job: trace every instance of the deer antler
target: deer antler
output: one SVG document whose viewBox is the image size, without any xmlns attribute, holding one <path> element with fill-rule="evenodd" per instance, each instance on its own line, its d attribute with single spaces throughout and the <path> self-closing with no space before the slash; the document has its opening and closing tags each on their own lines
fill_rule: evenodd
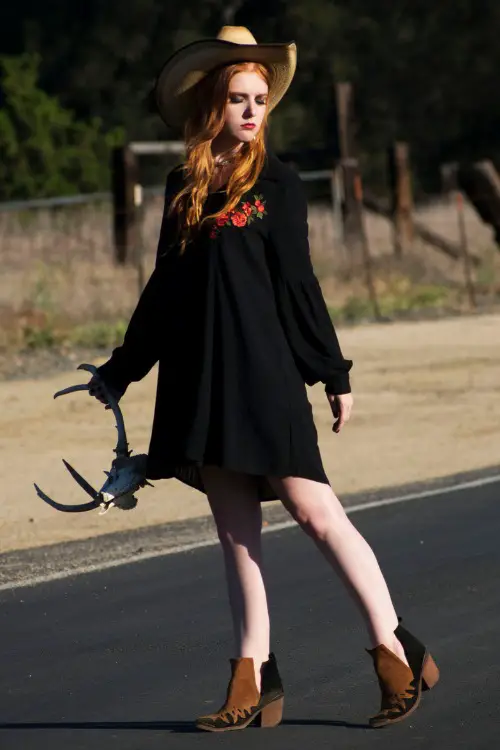
<svg viewBox="0 0 500 750">
<path fill-rule="evenodd" d="M 117 455 L 129 457 L 130 453 L 128 447 L 124 422 L 121 410 L 117 401 L 106 385 L 101 377 L 101 386 L 107 402 L 111 408 L 116 420 L 116 426 L 118 434 L 117 444 L 114 450 Z M 89 390 L 89 384 L 78 384 L 59 391 L 54 394 L 54 399 L 58 398 L 59 396 L 82 390 Z M 80 364 L 77 369 L 83 369 L 98 377 L 97 369 L 94 365 L 88 364 Z"/>
<path fill-rule="evenodd" d="M 101 507 L 101 513 L 106 511 L 113 505 L 126 509 L 134 507 L 137 501 L 133 494 L 136 490 L 145 485 L 153 486 L 145 479 L 146 455 L 142 454 L 132 457 L 128 447 L 124 422 L 122 412 L 116 399 L 101 378 L 101 386 L 105 397 L 116 419 L 116 426 L 118 434 L 116 446 L 114 450 L 116 457 L 113 461 L 111 471 L 105 472 L 107 479 L 101 490 L 97 491 L 67 462 L 63 459 L 64 464 L 71 475 L 87 494 L 92 498 L 91 502 L 75 505 L 68 505 L 56 502 L 49 497 L 35 484 L 35 488 L 39 497 L 57 510 L 68 512 L 82 512 Z M 60 390 L 54 394 L 54 398 L 71 393 L 84 390 L 89 390 L 89 384 L 79 384 Z M 80 364 L 77 369 L 83 369 L 99 377 L 96 366 L 89 364 Z"/>
</svg>

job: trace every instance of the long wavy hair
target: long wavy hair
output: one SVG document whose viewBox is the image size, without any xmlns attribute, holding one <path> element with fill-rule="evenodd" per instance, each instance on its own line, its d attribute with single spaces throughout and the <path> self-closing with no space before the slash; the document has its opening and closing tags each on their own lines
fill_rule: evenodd
<svg viewBox="0 0 500 750">
<path fill-rule="evenodd" d="M 169 208 L 169 215 L 177 214 L 177 224 L 180 243 L 180 255 L 184 252 L 187 244 L 198 234 L 204 222 L 213 221 L 237 206 L 243 196 L 255 183 L 264 165 L 266 154 L 265 141 L 268 113 L 267 104 L 265 115 L 258 133 L 253 140 L 244 143 L 238 154 L 236 166 L 228 181 L 226 189 L 226 201 L 219 211 L 201 218 L 203 209 L 215 171 L 215 162 L 211 149 L 212 140 L 223 130 L 230 82 L 233 76 L 240 72 L 255 72 L 270 86 L 271 74 L 263 64 L 243 62 L 223 66 L 213 70 L 198 83 L 192 92 L 190 111 L 184 127 L 184 137 L 186 145 L 186 158 L 183 168 L 185 185 L 173 198 Z"/>
</svg>

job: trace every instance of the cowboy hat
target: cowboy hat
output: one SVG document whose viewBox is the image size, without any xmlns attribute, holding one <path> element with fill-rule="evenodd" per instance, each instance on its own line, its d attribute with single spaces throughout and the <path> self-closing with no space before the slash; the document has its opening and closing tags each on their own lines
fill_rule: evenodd
<svg viewBox="0 0 500 750">
<path fill-rule="evenodd" d="M 223 26 L 215 39 L 205 39 L 188 44 L 179 49 L 167 60 L 157 78 L 154 90 L 155 101 L 160 115 L 167 125 L 182 125 L 189 109 L 189 96 L 193 87 L 213 69 L 222 65 L 240 62 L 252 62 L 264 64 L 271 72 L 271 80 L 268 99 L 270 111 L 277 105 L 289 87 L 295 73 L 297 53 L 295 42 L 283 43 L 258 44 L 247 27 Z"/>
</svg>

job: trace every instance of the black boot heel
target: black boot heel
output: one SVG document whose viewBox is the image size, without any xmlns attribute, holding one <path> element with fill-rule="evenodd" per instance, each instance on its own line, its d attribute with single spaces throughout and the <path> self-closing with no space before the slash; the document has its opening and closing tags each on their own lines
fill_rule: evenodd
<svg viewBox="0 0 500 750">
<path fill-rule="evenodd" d="M 402 618 L 398 618 L 399 624 L 394 633 L 403 646 L 409 665 L 412 671 L 417 684 L 421 684 L 421 690 L 429 690 L 439 681 L 439 670 L 433 658 L 422 642 L 421 642 L 402 625 Z"/>
</svg>

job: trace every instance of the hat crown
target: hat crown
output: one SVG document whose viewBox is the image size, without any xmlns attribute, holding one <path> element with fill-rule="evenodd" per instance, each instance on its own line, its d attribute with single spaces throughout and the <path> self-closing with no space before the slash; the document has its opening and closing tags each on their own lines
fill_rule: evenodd
<svg viewBox="0 0 500 750">
<path fill-rule="evenodd" d="M 246 45 L 257 44 L 257 41 L 248 28 L 241 26 L 233 26 L 225 25 L 220 30 L 216 38 L 220 40 L 233 43 Z"/>
</svg>

